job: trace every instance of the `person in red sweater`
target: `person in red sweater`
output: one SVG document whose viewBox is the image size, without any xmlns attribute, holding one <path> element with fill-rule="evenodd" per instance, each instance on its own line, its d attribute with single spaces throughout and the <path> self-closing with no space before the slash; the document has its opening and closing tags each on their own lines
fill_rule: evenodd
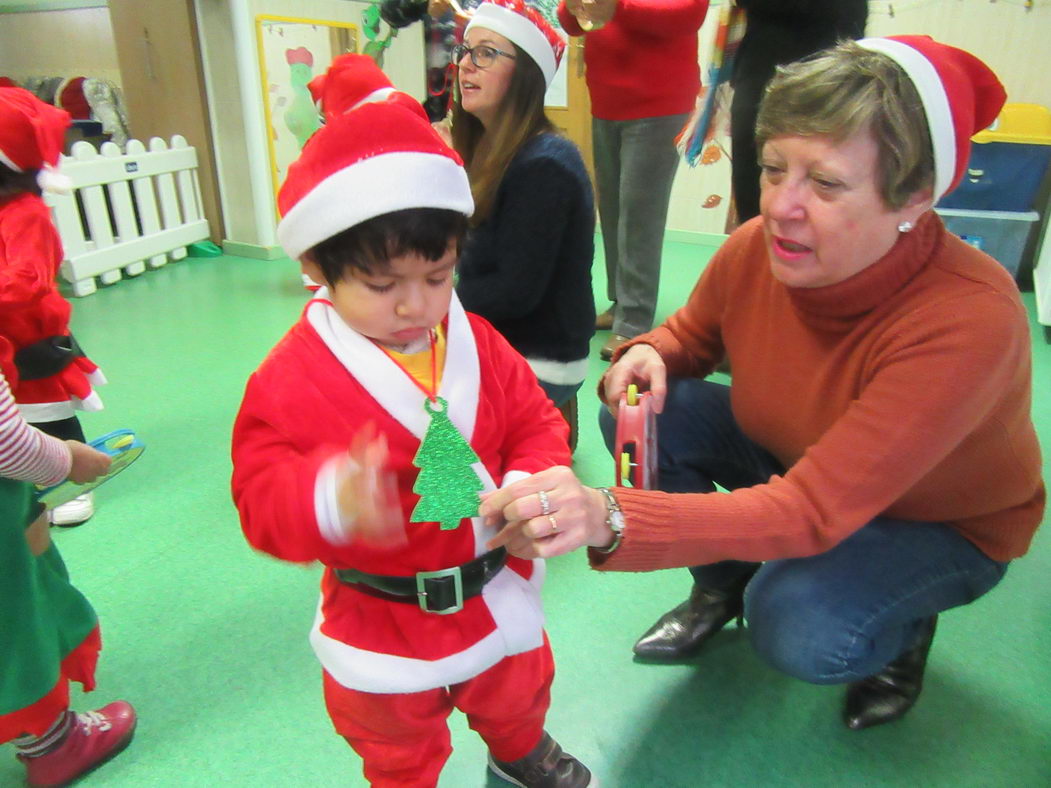
<svg viewBox="0 0 1051 788">
<path fill-rule="evenodd" d="M 634 646 L 641 659 L 672 660 L 693 655 L 714 633 L 743 612 L 754 648 L 773 666 L 811 683 L 849 683 L 843 718 L 855 730 L 899 719 L 917 702 L 938 612 L 974 601 L 998 583 L 1011 560 L 1024 554 L 1044 514 L 1045 496 L 1039 447 L 1031 418 L 1031 365 L 1028 317 L 1011 275 L 996 261 L 947 232 L 931 205 L 960 181 L 967 165 L 970 136 L 994 121 L 1006 96 L 994 74 L 972 55 L 921 36 L 850 42 L 779 70 L 761 106 L 758 125 L 762 170 L 762 214 L 736 230 L 711 260 L 683 309 L 620 351 L 599 387 L 606 404 L 617 403 L 630 382 L 651 389 L 658 408 L 659 490 L 587 489 L 566 469 L 548 470 L 488 497 L 482 513 L 511 523 L 492 544 L 507 542 L 515 555 L 556 555 L 587 544 L 594 568 L 621 572 L 690 566 L 694 582 L 689 598 L 661 618 Z M 703 380 L 725 352 L 733 364 L 732 386 Z M 540 491 L 558 523 L 557 535 L 537 512 Z M 604 411 L 603 426 L 609 441 L 614 422 Z"/>
<path fill-rule="evenodd" d="M 613 332 L 600 353 L 607 360 L 618 346 L 652 327 L 659 287 L 661 255 L 667 211 L 678 158 L 674 140 L 694 105 L 699 86 L 698 33 L 707 13 L 709 0 L 563 0 L 558 10 L 559 21 L 570 36 L 585 36 L 586 79 L 591 100 L 595 174 L 607 276 L 607 294 L 613 305 L 596 319 L 596 328 Z"/>
</svg>

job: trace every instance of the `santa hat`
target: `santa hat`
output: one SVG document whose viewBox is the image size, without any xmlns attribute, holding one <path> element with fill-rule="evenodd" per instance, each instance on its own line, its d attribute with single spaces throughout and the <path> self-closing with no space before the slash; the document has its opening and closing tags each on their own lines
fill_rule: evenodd
<svg viewBox="0 0 1051 788">
<path fill-rule="evenodd" d="M 20 172 L 39 169 L 57 164 L 64 146 L 65 132 L 72 122 L 69 113 L 41 101 L 28 91 L 18 87 L 0 87 L 0 161 L 12 169 Z"/>
<path fill-rule="evenodd" d="M 522 0 L 488 0 L 477 7 L 465 29 L 465 33 L 476 27 L 487 29 L 506 37 L 527 54 L 541 68 L 547 87 L 551 84 L 565 50 L 565 41 L 538 10 L 525 4 Z"/>
<path fill-rule="evenodd" d="M 371 57 L 359 54 L 343 54 L 334 59 L 327 72 L 311 80 L 308 87 L 316 103 L 321 109 L 326 120 L 349 111 L 366 102 L 384 100 L 394 92 L 393 84 Z"/>
<path fill-rule="evenodd" d="M 885 38 L 869 38 L 858 41 L 861 47 L 887 55 L 905 72 L 917 90 L 925 111 L 934 154 L 935 172 L 934 199 L 939 199 L 958 185 L 966 171 L 972 136 L 990 125 L 996 118 L 1006 99 L 1006 92 L 994 73 L 980 60 L 966 51 L 937 42 L 927 36 L 896 36 Z"/>
<path fill-rule="evenodd" d="M 469 183 L 460 157 L 446 145 L 430 125 L 421 106 L 403 93 L 394 92 L 385 99 L 362 102 L 360 93 L 368 90 L 368 79 L 354 80 L 345 74 L 323 89 L 326 115 L 330 97 L 334 106 L 348 107 L 342 114 L 334 114 L 306 143 L 298 160 L 291 165 L 277 198 L 282 219 L 277 228 L 278 240 L 290 257 L 297 258 L 317 244 L 364 221 L 391 212 L 413 208 L 437 208 L 453 210 L 469 216 L 474 209 Z M 343 94 L 335 89 L 339 84 L 355 86 Z M 357 61 L 361 69 L 368 70 L 363 61 Z"/>
</svg>

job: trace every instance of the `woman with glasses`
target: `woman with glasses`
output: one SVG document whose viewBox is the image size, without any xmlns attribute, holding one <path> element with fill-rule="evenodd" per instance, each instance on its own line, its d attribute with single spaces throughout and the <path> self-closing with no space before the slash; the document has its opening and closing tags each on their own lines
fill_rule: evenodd
<svg viewBox="0 0 1051 788">
<path fill-rule="evenodd" d="M 541 15 L 518 0 L 482 3 L 473 15 L 454 57 L 458 67 L 457 93 L 453 110 L 452 144 L 464 159 L 477 211 L 460 260 L 458 294 L 465 308 L 488 319 L 529 362 L 546 393 L 571 424 L 571 445 L 576 433 L 576 394 L 586 375 L 590 340 L 595 319 L 590 274 L 593 255 L 594 213 L 592 187 L 580 154 L 574 144 L 558 134 L 544 113 L 544 96 L 564 51 L 564 40 Z"/>
</svg>

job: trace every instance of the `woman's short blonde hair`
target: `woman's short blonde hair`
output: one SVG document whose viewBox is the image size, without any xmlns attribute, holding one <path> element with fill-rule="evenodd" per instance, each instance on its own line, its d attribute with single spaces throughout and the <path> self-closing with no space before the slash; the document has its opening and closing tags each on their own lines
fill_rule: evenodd
<svg viewBox="0 0 1051 788">
<path fill-rule="evenodd" d="M 901 208 L 912 194 L 925 188 L 934 188 L 934 157 L 926 116 L 919 95 L 906 73 L 891 58 L 848 41 L 801 61 L 780 67 L 767 87 L 759 109 L 756 132 L 757 149 L 761 152 L 766 141 L 779 136 L 827 136 L 836 141 L 843 141 L 857 133 L 871 133 L 878 146 L 877 175 L 879 193 L 890 209 Z"/>
</svg>

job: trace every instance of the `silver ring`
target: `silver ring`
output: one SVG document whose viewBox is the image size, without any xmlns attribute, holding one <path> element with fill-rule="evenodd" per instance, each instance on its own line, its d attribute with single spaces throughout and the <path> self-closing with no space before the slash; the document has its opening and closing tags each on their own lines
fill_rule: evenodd
<svg viewBox="0 0 1051 788">
<path fill-rule="evenodd" d="M 551 534 L 555 534 L 559 531 L 556 519 L 553 514 L 548 514 L 547 518 L 551 527 Z"/>
<path fill-rule="evenodd" d="M 537 494 L 541 507 L 541 516 L 547 516 L 551 514 L 551 510 L 549 498 L 547 491 L 541 490 Z"/>
</svg>

